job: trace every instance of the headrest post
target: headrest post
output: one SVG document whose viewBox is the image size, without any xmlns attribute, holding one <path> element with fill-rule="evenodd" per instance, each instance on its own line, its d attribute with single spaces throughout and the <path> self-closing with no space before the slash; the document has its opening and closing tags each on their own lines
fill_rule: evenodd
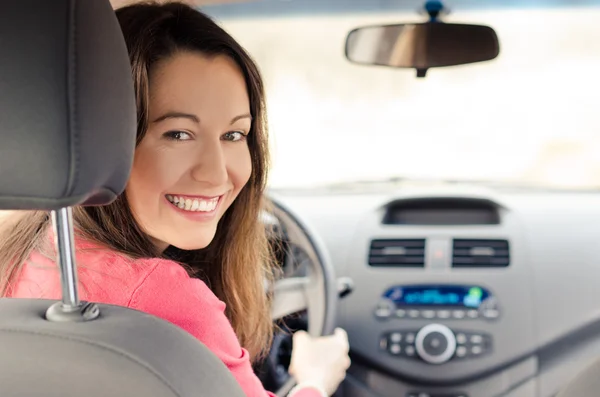
<svg viewBox="0 0 600 397">
<path fill-rule="evenodd" d="M 62 294 L 62 303 L 66 310 L 76 310 L 80 305 L 77 287 L 77 273 L 75 260 L 73 230 L 72 211 L 71 207 L 66 207 L 51 213 L 55 236 L 58 255 L 58 262 L 61 276 Z"/>
<path fill-rule="evenodd" d="M 79 301 L 77 274 L 74 245 L 72 207 L 67 207 L 51 212 L 54 231 L 56 239 L 56 245 L 58 258 L 58 262 L 61 276 L 62 294 L 62 301 L 54 304 L 46 311 L 46 318 L 51 321 L 62 322 L 74 322 L 89 321 L 98 317 L 100 313 L 97 305 L 93 303 L 83 302 Z"/>
</svg>

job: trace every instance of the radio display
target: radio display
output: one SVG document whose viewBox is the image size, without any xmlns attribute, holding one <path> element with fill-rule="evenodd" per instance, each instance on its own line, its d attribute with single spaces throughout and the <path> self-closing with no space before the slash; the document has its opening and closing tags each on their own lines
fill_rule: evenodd
<svg viewBox="0 0 600 397">
<path fill-rule="evenodd" d="M 412 285 L 408 286 L 397 286 L 390 288 L 384 293 L 384 297 L 394 302 L 397 307 L 418 306 L 424 307 L 433 306 L 443 306 L 460 307 L 478 309 L 482 302 L 492 295 L 487 290 L 479 286 L 445 285 Z"/>
</svg>

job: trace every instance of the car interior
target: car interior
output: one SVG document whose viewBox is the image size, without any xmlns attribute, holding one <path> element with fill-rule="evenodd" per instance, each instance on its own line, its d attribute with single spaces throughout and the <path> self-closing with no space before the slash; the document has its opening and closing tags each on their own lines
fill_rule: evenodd
<svg viewBox="0 0 600 397">
<path fill-rule="evenodd" d="M 304 329 L 313 335 L 327 335 L 342 326 L 348 333 L 352 363 L 336 397 L 590 397 L 600 394 L 600 254 L 595 248 L 600 235 L 600 143 L 596 108 L 600 97 L 593 77 L 600 66 L 599 2 L 591 0 L 439 1 L 377 0 L 189 0 L 232 33 L 256 60 L 265 78 L 275 159 L 268 195 L 271 204 L 260 219 L 269 233 L 282 275 L 275 283 L 272 317 L 278 328 L 268 356 L 254 368 L 266 389 L 284 397 L 295 384 L 288 372 L 294 330 Z M 108 205 L 124 190 L 132 165 L 137 122 L 128 55 L 113 9 L 130 0 L 4 0 L 0 36 L 4 54 L 0 66 L 0 211 L 40 210 L 52 217 L 64 298 L 60 301 L 1 298 L 0 306 L 0 383 L 3 396 L 240 396 L 244 395 L 225 366 L 201 343 L 174 325 L 135 310 L 79 300 L 71 210 L 76 205 Z"/>
</svg>

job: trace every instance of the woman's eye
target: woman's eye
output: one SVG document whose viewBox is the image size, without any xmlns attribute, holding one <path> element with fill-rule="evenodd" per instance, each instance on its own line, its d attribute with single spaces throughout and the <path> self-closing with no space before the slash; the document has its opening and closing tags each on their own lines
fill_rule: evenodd
<svg viewBox="0 0 600 397">
<path fill-rule="evenodd" d="M 234 131 L 232 132 L 227 132 L 227 133 L 223 135 L 223 139 L 227 141 L 232 141 L 232 142 L 244 140 L 246 138 L 246 134 L 242 132 L 238 131 Z"/>
<path fill-rule="evenodd" d="M 181 131 L 170 131 L 162 135 L 166 138 L 170 140 L 179 141 L 191 140 L 191 134 L 187 132 Z"/>
</svg>

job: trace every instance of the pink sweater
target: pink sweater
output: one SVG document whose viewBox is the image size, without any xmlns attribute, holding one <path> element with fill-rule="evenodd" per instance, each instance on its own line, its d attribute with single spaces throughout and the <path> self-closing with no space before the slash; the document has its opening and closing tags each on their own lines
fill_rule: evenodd
<svg viewBox="0 0 600 397">
<path fill-rule="evenodd" d="M 271 393 L 266 391 L 252 369 L 248 351 L 241 347 L 232 327 L 224 312 L 225 306 L 201 280 L 190 278 L 182 267 L 175 262 L 162 259 L 150 259 L 134 260 L 86 242 L 78 241 L 76 255 L 81 299 L 91 301 L 127 307 L 148 313 L 168 321 L 186 330 L 202 342 L 225 363 L 239 383 L 247 396 L 275 396 Z M 60 277 L 54 261 L 34 252 L 24 266 L 19 279 L 14 282 L 10 297 L 21 298 L 35 298 L 60 299 L 61 293 Z M 314 389 L 306 388 L 298 392 L 294 397 L 320 397 L 319 392 Z"/>
</svg>

